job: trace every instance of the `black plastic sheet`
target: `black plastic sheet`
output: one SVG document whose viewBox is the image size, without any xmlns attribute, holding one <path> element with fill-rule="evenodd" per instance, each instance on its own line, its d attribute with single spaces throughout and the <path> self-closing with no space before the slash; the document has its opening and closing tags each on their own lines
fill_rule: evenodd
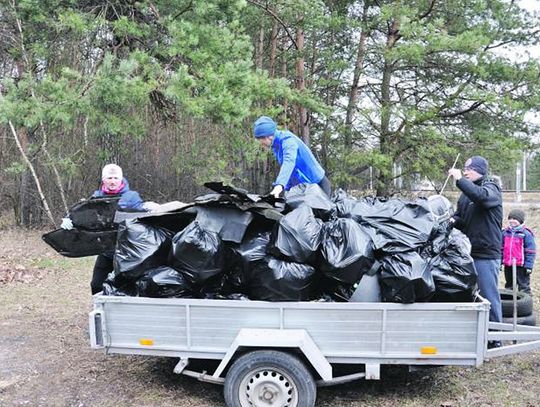
<svg viewBox="0 0 540 407">
<path fill-rule="evenodd" d="M 127 220 L 119 225 L 117 243 L 114 258 L 114 281 L 117 287 L 127 281 L 133 281 L 137 279 L 146 271 L 166 264 L 168 253 L 170 250 L 172 233 L 166 229 L 153 227 L 138 220 Z"/>
<path fill-rule="evenodd" d="M 383 300 L 387 302 L 410 303 L 428 301 L 435 292 L 435 284 L 430 269 L 429 263 L 416 252 L 412 251 L 410 252 L 398 253 L 384 256 L 381 260 L 381 271 L 380 280 Z"/>
<path fill-rule="evenodd" d="M 343 283 L 353 284 L 360 280 L 362 274 L 368 272 L 374 264 L 375 260 L 371 239 L 361 226 L 352 219 L 344 218 L 338 218 L 325 223 L 323 227 L 321 249 L 322 259 L 320 268 L 327 277 L 334 279 Z"/>
<path fill-rule="evenodd" d="M 97 255 L 107 251 L 114 250 L 116 244 L 117 234 L 117 230 L 90 231 L 74 229 L 68 230 L 62 229 L 58 229 L 45 234 L 41 237 L 45 242 L 60 254 L 67 257 L 81 257 Z"/>
<path fill-rule="evenodd" d="M 335 209 L 335 205 L 321 188 L 316 184 L 299 184 L 285 193 L 286 208 L 293 210 L 306 205 L 311 208 L 312 208 L 316 216 L 327 220 Z"/>
<path fill-rule="evenodd" d="M 436 290 L 435 294 L 432 300 L 438 302 L 469 302 L 473 300 L 477 289 L 477 273 L 470 252 L 471 247 L 468 239 L 463 233 L 455 229 L 451 231 L 445 246 L 439 254 L 431 259 L 431 270 L 435 284 Z"/>
<path fill-rule="evenodd" d="M 116 225 L 114 223 L 114 218 L 118 206 L 119 196 L 114 198 L 93 198 L 79 202 L 72 206 L 69 210 L 69 216 L 73 223 L 74 228 L 83 230 L 100 231 L 111 229 L 116 229 Z"/>
<path fill-rule="evenodd" d="M 311 299 L 313 294 L 315 279 L 315 269 L 309 265 L 284 261 L 276 259 L 270 256 L 264 258 L 252 264 L 252 273 L 249 284 L 249 297 L 254 300 L 277 301 L 307 301 Z"/>
<path fill-rule="evenodd" d="M 393 199 L 387 200 L 377 199 L 372 206 L 364 206 L 365 212 L 361 217 L 360 223 L 366 227 L 366 231 L 370 234 L 374 243 L 374 248 L 389 253 L 393 253 L 404 252 L 420 248 L 427 243 L 436 224 L 434 217 L 426 200 L 419 200 L 415 202 L 409 202 L 398 199 Z"/>
<path fill-rule="evenodd" d="M 286 215 L 280 220 L 272 237 L 272 241 L 268 249 L 270 253 L 276 257 L 299 263 L 306 263 L 315 265 L 318 259 L 320 243 L 321 245 L 323 221 L 315 217 L 312 209 L 308 206 L 303 206 L 292 211 Z"/>
<path fill-rule="evenodd" d="M 136 286 L 137 296 L 155 298 L 189 298 L 193 297 L 193 292 L 190 284 L 184 276 L 174 269 L 167 266 L 162 266 L 157 268 L 148 270 L 135 283 Z"/>
<path fill-rule="evenodd" d="M 228 241 L 240 243 L 249 225 L 253 219 L 254 215 L 249 212 L 242 211 L 235 207 L 228 207 L 196 206 L 197 214 L 196 220 L 202 229 L 207 231 L 216 233 L 224 241 Z"/>
<path fill-rule="evenodd" d="M 225 247 L 222 242 L 217 233 L 206 230 L 199 225 L 197 221 L 194 221 L 183 230 L 174 236 L 172 242 L 172 249 L 169 258 L 169 264 L 184 275 L 192 284 L 201 284 L 210 278 L 223 272 L 225 261 Z"/>
</svg>

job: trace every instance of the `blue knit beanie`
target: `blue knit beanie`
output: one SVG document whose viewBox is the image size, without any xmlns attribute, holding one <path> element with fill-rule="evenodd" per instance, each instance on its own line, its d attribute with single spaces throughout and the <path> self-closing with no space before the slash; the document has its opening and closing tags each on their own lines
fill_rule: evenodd
<svg viewBox="0 0 540 407">
<path fill-rule="evenodd" d="M 265 116 L 261 116 L 256 120 L 254 124 L 253 131 L 255 138 L 259 138 L 271 136 L 274 136 L 277 126 L 275 122 L 269 117 Z"/>
<path fill-rule="evenodd" d="M 484 158 L 481 156 L 474 156 L 470 158 L 465 162 L 465 168 L 469 168 L 473 170 L 482 175 L 486 175 L 488 171 L 488 161 Z"/>
</svg>

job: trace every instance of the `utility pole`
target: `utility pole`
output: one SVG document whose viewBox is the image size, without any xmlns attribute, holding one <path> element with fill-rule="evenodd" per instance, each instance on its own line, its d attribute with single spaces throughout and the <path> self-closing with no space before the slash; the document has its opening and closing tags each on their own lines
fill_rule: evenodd
<svg viewBox="0 0 540 407">
<path fill-rule="evenodd" d="M 521 164 L 519 161 L 516 165 L 516 194 L 515 201 L 517 202 L 521 202 L 521 198 L 522 199 L 520 187 L 521 187 Z"/>
<path fill-rule="evenodd" d="M 522 173 L 523 174 L 522 177 L 523 181 L 522 186 L 522 191 L 527 191 L 527 151 L 523 151 Z"/>
</svg>

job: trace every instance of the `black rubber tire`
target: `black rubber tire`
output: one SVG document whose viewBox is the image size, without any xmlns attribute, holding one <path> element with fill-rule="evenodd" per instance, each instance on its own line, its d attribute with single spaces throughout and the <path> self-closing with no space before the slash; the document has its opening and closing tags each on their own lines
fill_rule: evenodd
<svg viewBox="0 0 540 407">
<path fill-rule="evenodd" d="M 533 314 L 526 316 L 517 318 L 517 324 L 522 325 L 532 326 L 536 326 L 536 317 L 534 313 Z M 503 322 L 513 324 L 513 318 L 509 317 L 511 318 L 503 318 Z"/>
<path fill-rule="evenodd" d="M 251 351 L 237 359 L 230 368 L 225 379 L 224 390 L 224 399 L 228 407 L 269 406 L 280 406 L 313 407 L 316 399 L 316 385 L 311 373 L 300 359 L 286 352 L 270 350 Z M 266 402 L 262 403 L 255 397 L 250 404 L 250 391 L 254 395 L 258 389 L 258 394 L 262 396 L 261 386 L 265 389 L 269 388 L 281 397 L 289 397 L 286 403 L 278 402 L 278 395 L 275 403 Z M 286 395 L 285 389 L 289 389 Z"/>
<path fill-rule="evenodd" d="M 531 296 L 526 293 L 518 291 L 517 294 L 517 313 L 518 317 L 525 317 L 531 315 L 533 310 L 533 301 Z M 513 291 L 509 289 L 500 289 L 502 312 L 503 317 L 513 317 Z"/>
</svg>

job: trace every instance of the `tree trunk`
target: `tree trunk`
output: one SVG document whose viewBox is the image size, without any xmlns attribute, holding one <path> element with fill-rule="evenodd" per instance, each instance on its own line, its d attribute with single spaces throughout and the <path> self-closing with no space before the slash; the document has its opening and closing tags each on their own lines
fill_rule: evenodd
<svg viewBox="0 0 540 407">
<path fill-rule="evenodd" d="M 390 126 L 392 105 L 390 91 L 391 80 L 393 73 L 395 61 L 389 59 L 385 51 L 383 77 L 381 87 L 381 115 L 380 138 L 380 152 L 384 155 L 389 156 L 393 158 L 393 142 L 394 136 L 391 131 Z M 378 178 L 376 187 L 378 196 L 385 196 L 389 194 L 390 188 L 392 165 L 387 168 L 381 168 L 380 174 Z M 393 20 L 388 33 L 386 45 L 386 50 L 391 49 L 399 38 L 399 21 Z"/>
<path fill-rule="evenodd" d="M 264 27 L 261 19 L 261 21 L 259 29 L 259 34 L 257 46 L 257 50 L 256 65 L 257 69 L 262 70 L 263 66 L 264 41 Z"/>
<path fill-rule="evenodd" d="M 365 45 L 368 34 L 367 24 L 367 18 L 370 2 L 365 0 L 362 15 L 362 30 L 359 41 L 353 77 L 346 114 L 345 127 L 345 146 L 349 149 L 352 145 L 352 125 L 354 113 L 358 98 L 358 93 L 359 89 L 358 85 L 360 77 L 363 71 L 363 67 L 365 55 Z"/>
<path fill-rule="evenodd" d="M 296 65 L 296 88 L 299 92 L 303 92 L 305 89 L 305 78 L 304 57 L 303 55 L 305 38 L 305 34 L 303 30 L 300 26 L 301 20 L 297 21 L 299 25 L 296 31 L 297 54 Z M 306 108 L 299 104 L 297 108 L 298 110 L 298 134 L 307 145 L 309 145 L 310 139 L 308 117 Z"/>
<path fill-rule="evenodd" d="M 282 42 L 281 61 L 281 74 L 282 78 L 286 80 L 288 76 L 288 70 L 286 50 L 287 50 L 287 40 L 284 35 Z M 283 102 L 283 114 L 282 121 L 283 125 L 287 128 L 289 127 L 288 110 L 288 99 L 284 97 Z"/>
<path fill-rule="evenodd" d="M 277 48 L 278 26 L 277 22 L 274 19 L 272 23 L 271 40 L 270 50 L 269 67 L 269 76 L 272 78 L 276 77 L 275 76 L 276 56 Z"/>
</svg>

